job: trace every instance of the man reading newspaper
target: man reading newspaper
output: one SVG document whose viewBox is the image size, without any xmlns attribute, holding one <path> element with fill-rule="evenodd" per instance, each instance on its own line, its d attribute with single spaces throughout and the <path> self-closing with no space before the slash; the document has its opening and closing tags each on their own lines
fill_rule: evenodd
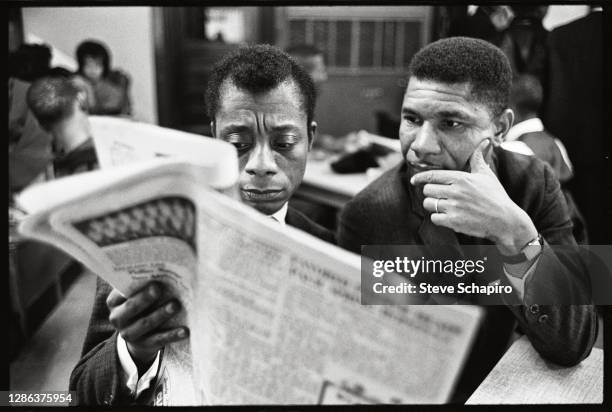
<svg viewBox="0 0 612 412">
<path fill-rule="evenodd" d="M 239 187 L 241 197 L 244 202 L 283 225 L 290 225 L 332 243 L 334 235 L 287 205 L 288 201 L 301 182 L 305 169 L 307 156 L 316 133 L 316 124 L 313 119 L 315 103 L 315 90 L 310 76 L 285 53 L 271 46 L 254 46 L 241 49 L 219 62 L 212 71 L 207 90 L 207 103 L 214 136 L 234 145 L 238 151 L 240 168 Z M 163 327 L 181 311 L 181 302 L 175 299 L 162 303 L 163 289 L 161 284 L 152 282 L 130 296 L 124 296 L 98 277 L 94 307 L 83 349 L 82 358 L 73 370 L 70 381 L 70 389 L 77 391 L 79 404 L 101 404 L 112 405 L 136 402 L 148 402 L 159 367 L 162 350 L 165 346 L 186 339 L 190 331 L 184 326 L 168 329 Z"/>
</svg>

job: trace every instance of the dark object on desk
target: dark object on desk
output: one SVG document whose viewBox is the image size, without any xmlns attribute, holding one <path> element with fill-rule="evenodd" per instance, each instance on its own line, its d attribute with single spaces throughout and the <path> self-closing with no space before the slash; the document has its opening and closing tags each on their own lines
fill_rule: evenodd
<svg viewBox="0 0 612 412">
<path fill-rule="evenodd" d="M 333 171 L 340 174 L 359 173 L 364 173 L 369 168 L 378 167 L 380 166 L 377 160 L 377 157 L 385 156 L 394 151 L 380 144 L 373 143 L 368 147 L 345 155 L 331 164 L 331 167 Z"/>
<path fill-rule="evenodd" d="M 333 171 L 340 174 L 357 173 L 363 173 L 369 168 L 374 167 L 378 167 L 379 165 L 374 154 L 369 149 L 360 149 L 358 151 L 345 155 L 330 165 Z"/>
</svg>

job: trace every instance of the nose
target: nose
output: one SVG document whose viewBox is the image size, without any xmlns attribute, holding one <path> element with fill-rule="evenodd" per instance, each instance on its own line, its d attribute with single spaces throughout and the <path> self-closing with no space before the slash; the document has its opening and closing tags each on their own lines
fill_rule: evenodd
<svg viewBox="0 0 612 412">
<path fill-rule="evenodd" d="M 248 174 L 254 176 L 263 177 L 276 174 L 278 171 L 278 167 L 275 160 L 273 151 L 268 144 L 262 144 L 258 143 L 253 150 L 249 153 L 249 157 L 245 169 Z"/>
<path fill-rule="evenodd" d="M 425 121 L 417 131 L 415 139 L 410 147 L 417 155 L 420 159 L 429 155 L 440 154 L 440 148 L 437 135 L 431 123 Z"/>
</svg>

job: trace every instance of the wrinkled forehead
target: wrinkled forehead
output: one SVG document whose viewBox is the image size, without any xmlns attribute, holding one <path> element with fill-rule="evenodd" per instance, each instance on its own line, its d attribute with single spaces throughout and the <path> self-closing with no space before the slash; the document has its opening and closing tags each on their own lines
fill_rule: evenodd
<svg viewBox="0 0 612 412">
<path fill-rule="evenodd" d="M 464 98 L 470 98 L 474 88 L 472 83 L 468 81 L 462 82 L 447 82 L 437 79 L 421 78 L 410 76 L 406 90 L 406 94 L 413 94 L 418 92 L 424 90 L 460 96 Z"/>
<path fill-rule="evenodd" d="M 216 118 L 222 117 L 226 118 L 239 117 L 249 113 L 253 116 L 264 115 L 270 118 L 295 119 L 299 121 L 306 118 L 306 112 L 302 97 L 295 82 L 291 80 L 287 80 L 269 90 L 259 91 L 252 91 L 238 86 L 232 81 L 228 79 L 222 83 L 219 92 L 219 108 L 216 114 Z"/>
<path fill-rule="evenodd" d="M 408 83 L 404 97 L 402 109 L 413 106 L 420 105 L 426 105 L 429 110 L 436 110 L 459 109 L 474 112 L 473 115 L 492 117 L 492 112 L 490 107 L 474 91 L 474 84 L 468 81 L 464 82 L 451 83 L 433 79 L 423 79 L 411 77 Z"/>
</svg>

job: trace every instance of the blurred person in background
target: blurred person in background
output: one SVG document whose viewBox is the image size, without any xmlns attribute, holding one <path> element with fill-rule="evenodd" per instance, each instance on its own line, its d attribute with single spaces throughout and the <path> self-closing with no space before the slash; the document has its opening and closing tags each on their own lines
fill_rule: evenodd
<svg viewBox="0 0 612 412">
<path fill-rule="evenodd" d="M 469 6 L 449 6 L 455 9 L 452 11 L 453 18 L 449 23 L 449 27 L 445 37 L 463 36 L 477 38 L 488 41 L 499 47 L 502 43 L 505 31 L 510 25 L 514 17 L 514 12 L 510 6 L 498 5 L 483 5 L 479 6 L 471 5 Z"/>
<path fill-rule="evenodd" d="M 97 159 L 93 144 L 88 116 L 87 96 L 80 83 L 73 78 L 59 75 L 54 77 L 43 77 L 32 84 L 27 93 L 27 101 L 28 105 L 42 127 L 46 131 L 52 136 L 55 177 L 71 174 L 94 169 L 97 164 Z"/>
<path fill-rule="evenodd" d="M 548 6 L 534 5 L 513 5 L 512 9 L 514 16 L 509 26 L 503 33 L 503 37 L 499 46 L 508 58 L 515 76 L 522 74 L 530 74 L 536 76 L 539 82 L 543 85 L 547 84 L 545 79 L 548 63 L 548 49 L 547 45 L 548 35 L 548 30 L 545 29 L 542 22 L 548 10 Z"/>
<path fill-rule="evenodd" d="M 515 122 L 508 132 L 502 145 L 504 148 L 521 153 L 535 156 L 551 166 L 562 187 L 562 192 L 567 203 L 570 217 L 572 221 L 574 237 L 578 243 L 583 244 L 589 243 L 584 219 L 579 211 L 571 194 L 565 185 L 573 178 L 573 167 L 566 149 L 562 142 L 547 131 L 538 115 L 543 100 L 543 89 L 536 76 L 525 74 L 513 79 L 510 95 L 510 107 L 515 115 Z"/>
<path fill-rule="evenodd" d="M 81 90 L 87 90 L 89 86 L 83 80 L 76 77 L 71 71 L 61 67 L 51 67 L 52 48 L 45 44 L 23 44 L 16 51 L 10 54 L 8 59 L 9 75 L 8 85 L 9 101 L 9 182 L 11 195 L 24 189 L 27 185 L 46 180 L 54 177 L 53 163 L 56 156 L 53 151 L 54 134 L 52 130 L 41 123 L 36 113 L 32 111 L 33 104 L 38 107 L 38 102 L 29 101 L 27 97 L 32 84 L 36 84 L 41 78 L 50 77 L 71 78 L 73 84 Z M 42 104 L 44 93 L 35 92 L 35 100 L 41 99 L 39 103 Z"/>
<path fill-rule="evenodd" d="M 322 91 L 322 86 L 328 78 L 323 52 L 313 45 L 307 44 L 297 44 L 287 48 L 286 52 L 293 57 L 296 62 L 302 66 L 311 77 L 318 95 L 320 95 Z"/>
<path fill-rule="evenodd" d="M 286 51 L 311 77 L 315 86 L 317 97 L 323 92 L 324 84 L 328 79 L 327 69 L 325 63 L 323 51 L 311 44 L 296 44 L 288 47 Z M 366 136 L 362 133 L 351 133 L 345 136 L 334 136 L 320 132 L 313 144 L 314 151 L 313 158 L 324 158 L 328 157 L 330 153 L 352 152 L 364 147 L 368 146 L 369 142 Z"/>
<path fill-rule="evenodd" d="M 389 153 L 384 150 L 374 153 L 371 149 L 372 143 L 368 133 L 364 129 L 344 136 L 334 136 L 320 132 L 313 144 L 313 159 L 325 159 L 334 154 L 351 154 L 359 152 L 356 158 L 346 162 L 346 171 L 341 167 L 338 173 L 353 173 L 364 172 L 369 167 L 374 167 L 378 166 L 377 156 L 383 156 Z M 286 51 L 292 58 L 306 70 L 313 80 L 318 97 L 323 93 L 324 85 L 328 78 L 323 51 L 312 44 L 297 44 L 288 47 Z"/>
<path fill-rule="evenodd" d="M 130 116 L 132 111 L 129 93 L 130 79 L 127 74 L 119 70 L 111 70 L 111 55 L 108 49 L 103 43 L 93 40 L 88 40 L 79 44 L 76 51 L 76 55 L 78 63 L 78 74 L 89 86 L 88 101 L 90 113 L 96 115 L 117 115 Z"/>
<path fill-rule="evenodd" d="M 361 131 L 342 136 L 336 136 L 319 132 L 313 143 L 311 158 L 322 161 L 332 161 L 345 154 L 350 154 L 348 159 L 341 163 L 340 171 L 357 172 L 365 172 L 367 168 L 377 166 L 375 157 L 365 150 L 371 145 L 366 131 Z M 315 86 L 317 98 L 322 94 L 324 85 L 328 78 L 323 51 L 312 44 L 296 44 L 290 46 L 285 50 L 310 76 Z M 337 212 L 333 207 L 301 199 L 297 196 L 291 200 L 291 205 L 313 220 L 329 229 L 335 229 Z"/>
<path fill-rule="evenodd" d="M 47 178 L 48 167 L 51 163 L 53 157 L 51 144 L 52 136 L 40 126 L 36 118 L 28 106 L 26 98 L 30 83 L 11 77 L 8 81 L 9 170 L 9 185 L 11 202 L 13 194 L 19 192 L 28 185 Z"/>
</svg>

